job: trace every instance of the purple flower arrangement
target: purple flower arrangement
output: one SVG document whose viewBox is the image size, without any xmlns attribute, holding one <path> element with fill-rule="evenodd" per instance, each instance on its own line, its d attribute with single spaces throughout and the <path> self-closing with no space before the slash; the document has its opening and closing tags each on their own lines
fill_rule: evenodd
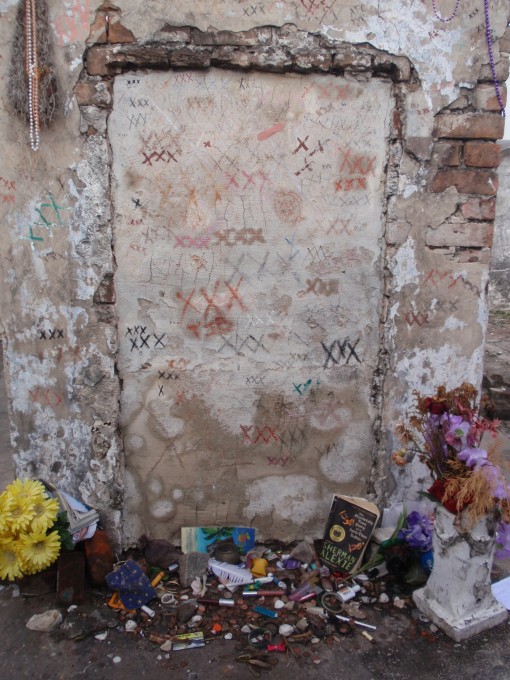
<svg viewBox="0 0 510 680">
<path fill-rule="evenodd" d="M 393 462 L 402 467 L 416 456 L 428 467 L 433 481 L 428 493 L 455 514 L 464 510 L 473 524 L 484 516 L 495 512 L 499 522 L 496 539 L 496 557 L 510 557 L 510 487 L 500 465 L 497 446 L 482 447 L 482 438 L 485 434 L 496 438 L 500 423 L 496 419 L 492 421 L 479 414 L 476 388 L 464 382 L 460 387 L 449 391 L 443 386 L 438 387 L 435 395 L 425 397 L 415 392 L 415 406 L 405 423 L 397 426 L 396 433 L 405 446 L 391 455 Z M 415 513 L 410 513 L 407 528 L 401 531 L 402 537 L 410 544 L 424 542 L 430 528 L 426 518 L 412 517 Z"/>
</svg>

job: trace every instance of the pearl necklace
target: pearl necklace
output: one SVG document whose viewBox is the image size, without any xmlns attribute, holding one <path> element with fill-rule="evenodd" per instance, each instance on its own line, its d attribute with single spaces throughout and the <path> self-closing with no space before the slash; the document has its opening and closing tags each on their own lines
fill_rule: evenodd
<svg viewBox="0 0 510 680">
<path fill-rule="evenodd" d="M 39 135 L 40 128 L 39 115 L 39 72 L 37 60 L 37 37 L 35 0 L 25 0 L 25 26 L 26 48 L 26 69 L 28 80 L 28 95 L 30 134 L 30 141 L 32 150 L 38 150 L 40 138 Z"/>
</svg>

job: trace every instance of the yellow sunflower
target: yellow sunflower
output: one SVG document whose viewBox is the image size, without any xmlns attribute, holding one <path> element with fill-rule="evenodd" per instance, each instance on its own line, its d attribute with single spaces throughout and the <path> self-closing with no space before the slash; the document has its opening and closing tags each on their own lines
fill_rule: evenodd
<svg viewBox="0 0 510 680">
<path fill-rule="evenodd" d="M 42 483 L 37 480 L 28 479 L 22 480 L 18 478 L 6 487 L 7 494 L 13 498 L 22 500 L 26 499 L 33 501 L 39 497 L 44 497 L 45 493 L 45 488 Z"/>
<path fill-rule="evenodd" d="M 12 502 L 8 494 L 4 491 L 0 496 L 0 534 L 4 534 L 8 532 L 9 528 L 8 517 L 8 512 Z"/>
<path fill-rule="evenodd" d="M 10 496 L 10 502 L 5 512 L 5 518 L 8 530 L 14 533 L 25 530 L 28 526 L 34 516 L 34 511 L 31 503 L 28 498 L 14 497 Z"/>
<path fill-rule="evenodd" d="M 35 500 L 32 504 L 32 509 L 34 513 L 30 529 L 33 532 L 44 532 L 52 526 L 56 520 L 59 509 L 59 503 L 57 499 L 47 499 L 42 497 Z"/>
<path fill-rule="evenodd" d="M 2 539 L 0 542 L 0 579 L 7 579 L 11 581 L 23 576 L 23 564 L 21 555 L 19 551 L 19 546 L 17 542 L 11 539 Z"/>
<path fill-rule="evenodd" d="M 27 570 L 35 570 L 35 572 L 42 570 L 54 562 L 57 558 L 60 552 L 60 539 L 57 531 L 53 531 L 47 535 L 44 531 L 38 531 L 27 534 L 21 536 L 19 540 L 20 544 L 20 554 L 22 559 L 26 564 Z"/>
</svg>

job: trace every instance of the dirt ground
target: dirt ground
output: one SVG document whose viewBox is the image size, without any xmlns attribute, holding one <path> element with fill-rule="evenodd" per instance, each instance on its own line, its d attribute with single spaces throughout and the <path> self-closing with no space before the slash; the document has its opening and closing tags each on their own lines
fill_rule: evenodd
<svg viewBox="0 0 510 680">
<path fill-rule="evenodd" d="M 434 678 L 444 680 L 460 677 L 464 680 L 484 678 L 507 680 L 510 676 L 510 625 L 505 623 L 465 643 L 455 643 L 427 621 L 422 621 L 411 603 L 399 610 L 393 603 L 366 605 L 366 622 L 378 628 L 370 632 L 373 642 L 362 636 L 360 627 L 348 636 L 335 635 L 317 643 L 294 644 L 286 654 L 274 652 L 262 656 L 247 644 L 245 634 L 241 640 L 212 639 L 204 648 L 165 652 L 147 638 L 150 628 L 142 636 L 126 632 L 116 613 L 106 606 L 106 593 L 89 592 L 87 602 L 70 613 L 65 607 L 58 607 L 64 616 L 65 633 L 45 633 L 28 630 L 25 625 L 30 615 L 56 607 L 55 595 L 51 593 L 23 597 L 16 586 L 8 586 L 0 592 L 0 646 L 1 677 L 6 679 L 29 678 L 36 680 L 65 680 L 84 677 L 99 680 L 125 680 L 129 678 L 188 680 L 240 680 L 257 677 L 279 680 L 299 680 L 314 677 L 321 680 L 343 678 L 350 680 L 407 680 L 413 678 Z M 269 663 L 269 669 L 247 664 L 246 657 Z M 93 629 L 107 631 L 106 640 L 95 639 Z"/>
<path fill-rule="evenodd" d="M 309 640 L 290 645 L 286 653 L 261 653 L 247 643 L 247 634 L 240 634 L 242 611 L 232 609 L 227 618 L 235 638 L 226 640 L 206 631 L 206 647 L 180 651 L 161 651 L 160 645 L 148 640 L 151 632 L 164 632 L 164 618 L 158 613 L 154 622 L 146 621 L 136 633 L 128 633 L 117 612 L 107 606 L 107 590 L 88 588 L 85 602 L 71 611 L 57 602 L 54 583 L 35 579 L 29 584 L 0 586 L 0 679 L 67 680 L 84 677 L 99 680 L 163 679 L 182 680 L 240 680 L 257 677 L 279 680 L 302 680 L 312 677 L 322 680 L 408 680 L 416 678 L 433 678 L 439 680 L 487 678 L 506 680 L 510 679 L 510 622 L 504 623 L 466 642 L 456 644 L 415 610 L 407 588 L 400 592 L 398 584 L 375 581 L 376 595 L 386 591 L 390 601 L 361 605 L 366 617 L 363 621 L 377 628 L 369 631 L 372 642 L 362 635 L 362 628 L 358 627 L 350 635 L 330 634 L 313 643 Z M 510 384 L 510 317 L 492 316 L 487 337 L 485 374 L 487 390 Z M 63 624 L 51 633 L 31 631 L 25 627 L 30 616 L 55 608 L 63 614 Z M 493 581 L 510 575 L 510 560 L 495 564 Z M 502 445 L 510 461 L 510 420 L 503 424 Z M 393 604 L 395 594 L 401 598 L 400 607 Z M 6 482 L 12 478 L 5 468 Z"/>
</svg>

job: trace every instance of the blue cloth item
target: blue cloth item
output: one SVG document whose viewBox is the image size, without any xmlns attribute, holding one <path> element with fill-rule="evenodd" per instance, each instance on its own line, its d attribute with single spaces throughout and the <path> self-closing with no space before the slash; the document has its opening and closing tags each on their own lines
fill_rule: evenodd
<svg viewBox="0 0 510 680">
<path fill-rule="evenodd" d="M 106 576 L 105 579 L 108 586 L 111 590 L 116 590 L 123 605 L 128 609 L 137 609 L 156 597 L 156 592 L 151 585 L 149 580 L 138 563 L 132 560 L 128 560 L 117 569 Z"/>
</svg>

